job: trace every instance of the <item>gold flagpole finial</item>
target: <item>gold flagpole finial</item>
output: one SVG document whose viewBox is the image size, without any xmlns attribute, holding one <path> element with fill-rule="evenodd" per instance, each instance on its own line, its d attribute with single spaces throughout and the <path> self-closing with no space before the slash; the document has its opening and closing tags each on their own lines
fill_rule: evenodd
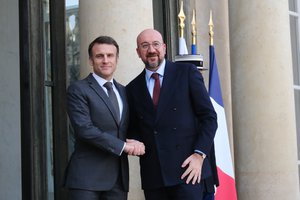
<svg viewBox="0 0 300 200">
<path fill-rule="evenodd" d="M 180 29 L 180 37 L 184 37 L 184 31 L 185 23 L 184 25 L 185 15 L 183 11 L 183 1 L 181 1 L 181 6 L 180 11 L 178 15 L 179 21 L 180 19 L 180 25 L 179 23 Z"/>
<path fill-rule="evenodd" d="M 195 9 L 193 9 L 193 16 L 191 24 L 192 26 L 192 33 L 191 31 L 192 35 L 192 44 L 194 44 L 195 46 L 196 42 L 196 26 L 195 13 Z"/>
<path fill-rule="evenodd" d="M 213 45 L 213 38 L 214 34 L 213 29 L 214 26 L 212 18 L 212 12 L 210 9 L 210 18 L 208 26 L 209 26 L 209 31 L 210 41 L 210 45 Z"/>
</svg>

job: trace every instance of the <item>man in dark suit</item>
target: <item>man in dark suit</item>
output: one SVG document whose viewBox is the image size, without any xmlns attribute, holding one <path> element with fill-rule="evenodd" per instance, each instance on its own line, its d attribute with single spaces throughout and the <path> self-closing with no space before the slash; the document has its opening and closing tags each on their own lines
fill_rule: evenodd
<svg viewBox="0 0 300 200">
<path fill-rule="evenodd" d="M 128 106 L 124 87 L 113 79 L 113 74 L 116 68 L 119 52 L 119 47 L 117 43 L 113 38 L 106 36 L 100 36 L 93 41 L 89 46 L 88 52 L 90 65 L 93 66 L 93 73 L 89 74 L 85 79 L 78 81 L 69 86 L 67 94 L 67 102 L 68 114 L 75 133 L 75 149 L 72 155 L 66 172 L 65 185 L 69 190 L 70 200 L 127 200 L 129 176 L 127 154 L 134 155 L 142 155 L 144 152 L 144 147 L 142 143 L 134 140 L 126 140 L 126 136 L 128 124 Z"/>
<path fill-rule="evenodd" d="M 194 65 L 170 62 L 164 58 L 166 51 L 166 46 L 163 41 L 161 34 L 157 31 L 152 29 L 146 29 L 139 34 L 137 38 L 137 53 L 145 65 L 145 69 L 132 81 L 126 86 L 130 111 L 130 120 L 129 133 L 131 137 L 137 139 L 145 144 L 146 152 L 140 159 L 142 187 L 147 200 L 197 200 L 202 199 L 204 187 L 203 180 L 211 175 L 209 155 L 217 126 L 217 117 L 204 84 L 202 76 Z"/>
</svg>

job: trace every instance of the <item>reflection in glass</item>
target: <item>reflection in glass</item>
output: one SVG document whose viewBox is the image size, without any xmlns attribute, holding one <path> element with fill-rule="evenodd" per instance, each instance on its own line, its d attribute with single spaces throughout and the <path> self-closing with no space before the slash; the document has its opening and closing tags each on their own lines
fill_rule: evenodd
<svg viewBox="0 0 300 200">
<path fill-rule="evenodd" d="M 51 99 L 52 93 L 52 87 L 46 87 L 45 90 L 45 111 L 46 117 L 45 115 L 46 125 L 46 156 L 47 166 L 46 164 L 47 170 L 47 177 L 48 200 L 54 200 L 54 170 L 53 165 L 54 167 L 53 158 L 53 137 L 52 118 L 52 103 Z"/>
<path fill-rule="evenodd" d="M 79 29 L 78 8 L 78 0 L 77 3 L 73 0 L 74 1 L 67 0 L 66 3 L 66 49 L 67 71 L 67 82 L 68 84 L 76 80 L 78 80 L 80 71 L 79 64 L 80 64 L 79 59 L 80 53 L 79 55 L 80 46 Z"/>
<path fill-rule="evenodd" d="M 300 147 L 299 149 L 300 145 L 300 123 L 299 125 L 300 119 L 300 88 L 299 90 L 295 90 L 295 94 L 294 92 L 295 97 L 295 101 L 296 107 L 295 105 L 296 113 L 296 122 L 299 122 L 297 123 L 296 124 L 297 135 L 298 155 L 298 160 L 300 160 Z"/>
<path fill-rule="evenodd" d="M 297 8 L 297 0 L 289 0 L 289 9 L 290 11 L 297 12 L 298 11 Z"/>
<path fill-rule="evenodd" d="M 43 37 L 44 57 L 45 75 L 44 73 L 45 79 L 45 102 L 44 100 L 45 108 L 45 131 L 46 135 L 45 136 L 46 144 L 45 148 L 46 168 L 46 178 L 47 200 L 54 200 L 54 174 L 53 151 L 53 133 L 52 110 L 52 88 L 53 84 L 52 75 L 51 56 L 50 35 L 50 23 L 49 0 L 44 0 L 43 3 Z"/>
<path fill-rule="evenodd" d="M 298 18 L 295 16 L 290 16 L 290 30 L 291 38 L 292 56 L 293 67 L 294 83 L 296 85 L 300 85 L 300 76 L 299 55 L 299 45 L 298 47 L 299 42 L 298 22 Z"/>
</svg>

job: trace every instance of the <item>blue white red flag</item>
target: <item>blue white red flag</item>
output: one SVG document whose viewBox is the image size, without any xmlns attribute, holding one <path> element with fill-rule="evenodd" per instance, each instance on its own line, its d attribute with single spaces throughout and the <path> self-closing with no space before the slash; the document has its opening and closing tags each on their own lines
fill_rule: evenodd
<svg viewBox="0 0 300 200">
<path fill-rule="evenodd" d="M 214 141 L 215 145 L 216 162 L 217 166 L 218 175 L 219 181 L 219 185 L 217 188 L 215 196 L 215 200 L 237 200 L 237 196 L 235 182 L 232 159 L 229 142 L 227 125 L 226 120 L 223 102 L 217 65 L 215 57 L 214 46 L 210 45 L 210 60 L 209 83 L 209 94 L 215 110 L 217 114 L 218 118 L 218 127 Z"/>
</svg>

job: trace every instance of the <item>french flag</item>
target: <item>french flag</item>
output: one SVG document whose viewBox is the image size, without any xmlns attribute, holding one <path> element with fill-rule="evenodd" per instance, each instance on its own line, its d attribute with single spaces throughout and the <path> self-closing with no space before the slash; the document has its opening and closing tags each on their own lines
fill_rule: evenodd
<svg viewBox="0 0 300 200">
<path fill-rule="evenodd" d="M 235 182 L 232 160 L 230 149 L 227 127 L 221 89 L 216 60 L 215 57 L 214 46 L 210 45 L 209 53 L 210 57 L 209 87 L 209 94 L 215 110 L 217 114 L 218 118 L 218 128 L 214 139 L 216 160 L 219 181 L 219 185 L 217 188 L 215 196 L 215 200 L 237 200 L 237 196 Z"/>
</svg>

